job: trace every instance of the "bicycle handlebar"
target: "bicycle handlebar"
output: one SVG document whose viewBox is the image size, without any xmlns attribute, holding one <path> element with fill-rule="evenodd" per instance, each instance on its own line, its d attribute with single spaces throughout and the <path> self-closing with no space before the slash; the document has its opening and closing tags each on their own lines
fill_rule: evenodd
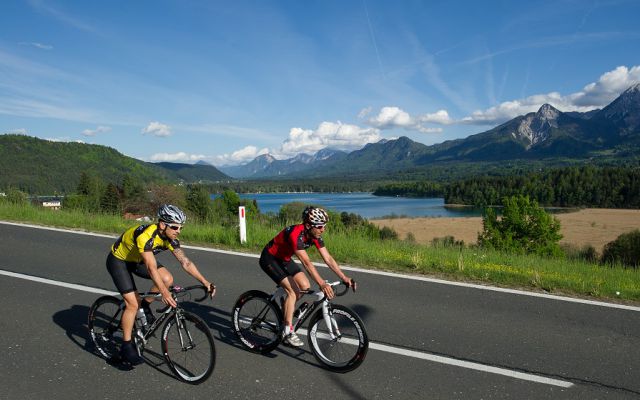
<svg viewBox="0 0 640 400">
<path fill-rule="evenodd" d="M 203 296 L 199 298 L 197 298 L 193 299 L 198 302 L 202 302 L 204 300 L 208 297 L 208 288 L 203 285 L 194 285 L 192 286 L 185 287 L 177 286 L 173 286 L 169 288 L 170 291 L 175 294 L 182 293 L 197 289 L 201 289 L 203 292 Z"/>
<path fill-rule="evenodd" d="M 177 299 L 176 295 L 199 289 L 203 291 L 203 296 L 199 298 L 193 299 L 198 302 L 202 302 L 204 300 L 208 297 L 208 287 L 201 285 L 196 285 L 184 287 L 176 285 L 168 288 L 171 294 Z M 162 297 L 161 293 L 157 292 L 149 292 L 140 294 L 144 297 L 151 297 L 158 298 Z"/>
<path fill-rule="evenodd" d="M 334 293 L 336 297 L 342 296 L 347 293 L 350 287 L 346 282 L 338 281 L 334 281 L 336 282 L 328 282 L 326 283 L 333 287 L 341 285 L 345 286 L 343 287 L 345 288 L 339 291 L 334 290 Z M 352 279 L 353 285 L 353 290 L 355 291 L 356 284 L 354 279 L 353 281 Z"/>
</svg>

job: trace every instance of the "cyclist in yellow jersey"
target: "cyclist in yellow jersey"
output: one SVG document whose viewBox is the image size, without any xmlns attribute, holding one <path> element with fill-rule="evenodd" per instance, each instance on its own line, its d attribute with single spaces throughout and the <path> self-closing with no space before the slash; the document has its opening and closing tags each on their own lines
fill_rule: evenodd
<svg viewBox="0 0 640 400">
<path fill-rule="evenodd" d="M 149 290 L 161 293 L 163 302 L 175 308 L 176 304 L 168 289 L 173 283 L 173 275 L 162 265 L 157 263 L 155 254 L 169 249 L 179 262 L 184 270 L 208 288 L 211 298 L 215 295 L 215 286 L 203 277 L 194 263 L 186 257 L 177 238 L 186 220 L 186 215 L 178 207 L 171 205 L 164 205 L 159 208 L 158 215 L 158 223 L 133 227 L 124 232 L 113 245 L 107 259 L 106 265 L 118 290 L 124 298 L 126 307 L 123 313 L 121 321 L 123 332 L 123 344 L 120 355 L 123 360 L 135 365 L 143 362 L 131 340 L 133 327 L 137 311 L 141 306 L 145 311 L 148 319 L 153 318 L 148 302 L 141 299 L 133 279 L 133 274 L 145 279 L 152 279 L 153 287 Z"/>
</svg>

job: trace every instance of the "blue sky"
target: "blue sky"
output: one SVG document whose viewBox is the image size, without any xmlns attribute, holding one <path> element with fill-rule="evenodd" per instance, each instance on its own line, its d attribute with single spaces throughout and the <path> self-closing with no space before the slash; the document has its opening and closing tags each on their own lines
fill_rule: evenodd
<svg viewBox="0 0 640 400">
<path fill-rule="evenodd" d="M 534 111 L 547 101 L 562 111 L 586 111 L 605 106 L 629 86 L 640 81 L 640 0 L 514 1 L 385 1 L 363 0 L 273 1 L 83 1 L 5 0 L 0 3 L 0 133 L 22 133 L 51 140 L 74 141 L 111 146 L 126 155 L 147 161 L 195 162 L 201 159 L 219 166 L 243 163 L 267 152 L 284 159 L 301 152 L 312 153 L 326 147 L 355 150 L 370 142 L 404 136 L 428 145 L 485 131 L 515 116 Z"/>
</svg>

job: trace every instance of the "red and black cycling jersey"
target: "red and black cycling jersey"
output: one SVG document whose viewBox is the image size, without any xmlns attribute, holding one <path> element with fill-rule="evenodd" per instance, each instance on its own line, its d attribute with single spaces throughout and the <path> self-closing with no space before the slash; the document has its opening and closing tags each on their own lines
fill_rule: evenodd
<svg viewBox="0 0 640 400">
<path fill-rule="evenodd" d="M 268 252 L 278 259 L 285 261 L 290 261 L 292 256 L 296 250 L 305 250 L 313 244 L 319 249 L 324 247 L 324 242 L 321 237 L 317 238 L 309 237 L 305 234 L 305 228 L 303 224 L 289 226 L 284 229 L 273 239 L 266 246 Z"/>
</svg>

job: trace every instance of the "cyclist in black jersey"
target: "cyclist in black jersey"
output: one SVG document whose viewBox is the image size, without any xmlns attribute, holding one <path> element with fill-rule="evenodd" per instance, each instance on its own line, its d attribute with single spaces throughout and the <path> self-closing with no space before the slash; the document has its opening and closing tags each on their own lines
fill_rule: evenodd
<svg viewBox="0 0 640 400">
<path fill-rule="evenodd" d="M 209 289 L 209 296 L 214 297 L 216 286 L 203 277 L 194 263 L 186 257 L 177 238 L 186 220 L 186 215 L 178 207 L 171 205 L 164 205 L 159 208 L 158 215 L 158 222 L 154 224 L 136 226 L 129 229 L 122 234 L 113 245 L 106 261 L 107 268 L 118 290 L 124 299 L 126 307 L 123 313 L 121 321 L 124 341 L 120 355 L 123 360 L 135 365 L 143 362 L 131 340 L 133 327 L 137 311 L 142 306 L 149 319 L 153 317 L 148 302 L 140 298 L 133 278 L 133 274 L 145 279 L 149 279 L 154 283 L 150 291 L 161 293 L 163 303 L 175 308 L 176 304 L 168 289 L 173 283 L 173 276 L 165 267 L 157 262 L 155 254 L 165 250 L 170 250 L 187 273 L 196 279 Z"/>
<path fill-rule="evenodd" d="M 282 287 L 287 294 L 283 304 L 284 324 L 284 343 L 294 347 L 300 347 L 305 345 L 293 330 L 292 323 L 296 300 L 300 297 L 300 290 L 308 290 L 310 286 L 309 280 L 296 263 L 291 260 L 294 254 L 301 262 L 307 271 L 329 299 L 335 297 L 332 287 L 324 281 L 311 261 L 306 251 L 310 246 L 315 246 L 326 264 L 340 279 L 355 290 L 355 281 L 345 275 L 326 248 L 322 238 L 329 215 L 323 209 L 309 206 L 305 208 L 302 215 L 303 223 L 285 228 L 265 246 L 261 254 L 259 263 L 264 272 L 278 285 Z"/>
</svg>

